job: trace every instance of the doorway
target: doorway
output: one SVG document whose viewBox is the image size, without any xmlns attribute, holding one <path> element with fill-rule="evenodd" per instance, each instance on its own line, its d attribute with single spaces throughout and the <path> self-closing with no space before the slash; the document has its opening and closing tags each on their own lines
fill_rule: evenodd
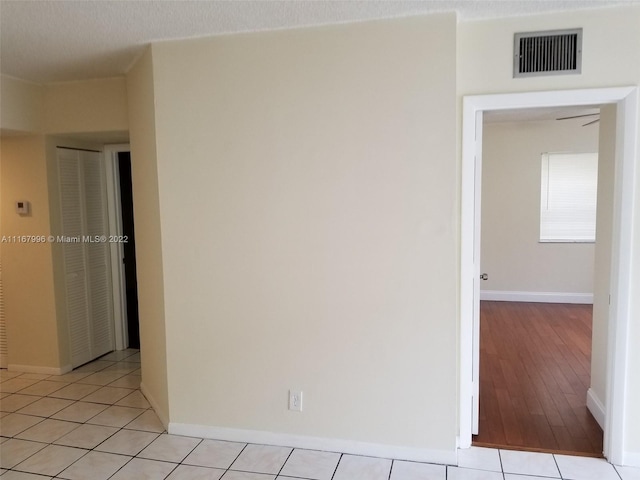
<svg viewBox="0 0 640 480">
<path fill-rule="evenodd" d="M 480 269 L 479 244 L 479 217 L 482 150 L 482 113 L 489 110 L 511 110 L 520 108 L 551 107 L 603 104 L 616 104 L 618 108 L 617 119 L 613 226 L 612 230 L 611 293 L 606 366 L 607 374 L 606 405 L 604 421 L 604 454 L 611 463 L 622 463 L 624 448 L 623 428 L 625 399 L 624 392 L 627 347 L 626 336 L 628 330 L 632 242 L 631 229 L 633 214 L 633 176 L 626 173 L 632 171 L 635 154 L 637 89 L 633 87 L 477 96 L 464 97 L 463 127 L 461 261 L 460 395 L 460 428 L 459 447 L 466 448 L 470 447 L 473 430 L 477 431 L 479 375 L 479 295 Z"/>
<path fill-rule="evenodd" d="M 129 151 L 118 152 L 118 162 L 122 232 L 125 241 L 123 245 L 123 258 L 124 272 L 126 316 L 128 343 L 127 348 L 140 349 L 138 308 L 137 281 L 135 247 L 135 233 L 133 209 L 133 199 L 131 169 L 131 156 Z"/>
<path fill-rule="evenodd" d="M 601 162 L 597 161 L 599 149 L 599 123 L 590 123 L 600 115 L 600 108 L 578 109 L 564 107 L 500 112 L 488 111 L 483 114 L 483 138 L 481 220 L 481 270 L 484 275 L 480 297 L 479 431 L 473 438 L 473 445 L 598 456 L 602 455 L 602 430 L 587 409 L 586 401 L 591 382 L 591 338 L 596 249 L 596 202 L 599 165 L 602 171 L 598 209 L 609 217 L 612 210 L 610 198 L 613 158 L 606 141 L 602 142 Z M 603 239 L 611 233 L 605 221 L 599 221 L 598 240 L 599 250 L 610 244 Z M 612 130 L 615 126 L 615 107 L 608 106 L 603 121 Z M 595 383 L 599 398 L 604 398 L 599 376 L 596 371 Z M 595 333 L 603 337 L 600 318 Z"/>
<path fill-rule="evenodd" d="M 116 350 L 123 350 L 127 348 L 140 349 L 140 343 L 136 255 L 135 230 L 135 223 L 133 207 L 132 175 L 130 147 L 126 144 L 105 146 L 105 152 L 107 175 L 107 190 L 110 232 L 114 240 L 111 244 L 113 295 L 114 326 L 116 345 Z"/>
</svg>

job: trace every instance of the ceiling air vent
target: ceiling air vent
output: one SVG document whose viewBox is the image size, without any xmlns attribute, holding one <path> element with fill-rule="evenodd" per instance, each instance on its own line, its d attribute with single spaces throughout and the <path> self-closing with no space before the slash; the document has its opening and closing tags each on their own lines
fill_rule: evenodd
<svg viewBox="0 0 640 480">
<path fill-rule="evenodd" d="M 582 28 L 577 29 L 548 31 L 538 32 L 516 33 L 514 40 L 514 77 L 521 77 L 568 74 L 581 74 L 582 32 Z"/>
</svg>

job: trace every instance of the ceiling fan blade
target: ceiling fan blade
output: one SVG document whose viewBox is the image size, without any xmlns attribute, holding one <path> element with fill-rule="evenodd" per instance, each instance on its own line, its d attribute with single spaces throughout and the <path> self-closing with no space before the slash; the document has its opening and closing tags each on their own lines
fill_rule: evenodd
<svg viewBox="0 0 640 480">
<path fill-rule="evenodd" d="M 598 119 L 594 120 L 583 125 L 583 126 L 587 126 L 593 124 L 594 124 L 600 121 L 599 117 Z"/>
<path fill-rule="evenodd" d="M 601 114 L 599 113 L 594 113 L 590 114 L 585 114 L 572 116 L 564 117 L 557 118 L 556 120 L 564 120 L 578 118 L 592 116 L 596 116 Z"/>
</svg>

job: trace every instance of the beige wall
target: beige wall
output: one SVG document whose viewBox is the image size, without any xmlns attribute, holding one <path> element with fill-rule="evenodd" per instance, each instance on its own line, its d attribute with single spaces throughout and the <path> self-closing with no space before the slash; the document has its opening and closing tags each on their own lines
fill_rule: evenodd
<svg viewBox="0 0 640 480">
<path fill-rule="evenodd" d="M 541 154 L 549 152 L 598 152 L 598 125 L 583 127 L 584 122 L 579 119 L 563 121 L 533 121 L 483 124 L 482 193 L 481 271 L 488 273 L 488 280 L 482 282 L 482 290 L 512 292 L 593 293 L 594 244 L 556 243 L 539 243 L 540 208 Z"/>
<path fill-rule="evenodd" d="M 1 127 L 4 132 L 16 131 L 21 132 L 70 135 L 83 134 L 86 140 L 86 133 L 96 133 L 117 132 L 121 134 L 128 130 L 126 81 L 124 77 L 44 85 L 40 85 L 1 75 L 0 80 L 1 95 L 0 110 Z"/>
<path fill-rule="evenodd" d="M 58 336 L 50 243 L 23 243 L 18 241 L 2 243 L 3 284 L 8 346 L 8 363 L 10 368 L 21 366 L 58 368 L 62 366 L 57 340 Z M 49 236 L 50 229 L 47 167 L 45 137 L 40 135 L 3 138 L 1 144 L 1 213 L 0 236 Z M 15 213 L 15 200 L 28 200 L 31 204 L 31 215 L 21 216 Z"/>
<path fill-rule="evenodd" d="M 630 7 L 566 12 L 544 15 L 460 23 L 458 39 L 458 95 L 463 95 L 584 88 L 609 87 L 640 84 L 640 58 L 637 54 L 637 46 L 640 42 L 640 7 Z M 565 28 L 579 26 L 584 28 L 582 75 L 574 75 L 513 79 L 511 52 L 514 32 Z M 640 404 L 640 351 L 631 347 L 627 372 L 625 420 L 625 458 L 640 466 L 640 428 L 631 427 L 640 424 L 640 409 L 634 406 Z M 640 296 L 634 295 L 631 299 L 630 311 L 629 340 L 631 346 L 640 336 Z M 634 227 L 633 244 L 634 252 L 640 251 L 640 190 L 636 189 L 634 197 Z M 633 254 L 631 292 L 640 291 L 640 255 Z M 634 172 L 636 176 L 635 185 L 640 185 L 640 169 L 636 168 Z"/>
<path fill-rule="evenodd" d="M 454 452 L 456 432 L 456 305 L 455 16 L 436 16 L 335 27 L 162 43 L 153 46 L 158 165 L 171 422 L 350 440 Z M 300 388 L 304 393 L 304 413 L 298 414 L 287 411 L 287 389 Z"/>
<path fill-rule="evenodd" d="M 126 131 L 128 127 L 126 81 L 124 77 L 64 83 L 47 85 L 45 89 L 44 110 L 44 127 L 46 133 L 55 134 L 73 134 L 83 132 L 95 132 Z"/>
<path fill-rule="evenodd" d="M 0 127 L 3 131 L 41 132 L 44 124 L 42 106 L 44 99 L 44 88 L 40 85 L 1 75 L 0 78 Z"/>
<path fill-rule="evenodd" d="M 156 141 L 154 99 L 153 66 L 151 49 L 150 48 L 127 75 L 127 87 L 129 94 L 129 117 L 131 140 L 134 211 L 135 222 L 137 275 L 139 312 L 139 322 L 142 360 L 142 380 L 144 392 L 150 400 L 165 425 L 169 422 L 169 407 L 167 369 L 167 356 L 164 293 L 164 277 L 160 212 L 160 201 L 158 189 L 158 173 L 156 155 Z M 195 396 L 194 384 L 190 386 L 188 396 Z"/>
</svg>

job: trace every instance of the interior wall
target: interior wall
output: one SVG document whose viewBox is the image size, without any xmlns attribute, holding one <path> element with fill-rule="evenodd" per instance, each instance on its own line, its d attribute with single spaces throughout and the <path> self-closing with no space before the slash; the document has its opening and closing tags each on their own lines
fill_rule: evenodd
<svg viewBox="0 0 640 480">
<path fill-rule="evenodd" d="M 497 123 L 484 123 L 482 170 L 482 198 L 481 271 L 488 273 L 488 280 L 481 283 L 482 290 L 502 292 L 523 292 L 574 293 L 593 294 L 594 243 L 539 243 L 540 216 L 541 154 L 551 152 L 569 152 L 582 153 L 598 151 L 598 124 L 583 127 L 584 119 L 562 121 L 555 120 Z"/>
<path fill-rule="evenodd" d="M 127 75 L 127 89 L 129 96 L 129 117 L 132 158 L 132 174 L 136 243 L 137 276 L 142 369 L 142 389 L 163 422 L 167 426 L 169 419 L 169 409 L 165 312 L 164 275 L 160 211 L 160 197 L 158 187 L 158 171 L 156 155 L 155 102 L 152 53 L 150 47 Z M 193 397 L 198 395 L 191 384 L 188 395 Z M 175 254 L 183 255 L 176 250 Z M 201 372 L 200 366 L 195 368 Z"/>
<path fill-rule="evenodd" d="M 42 104 L 44 99 L 44 90 L 42 86 L 37 84 L 9 77 L 5 75 L 0 75 L 0 128 L 4 131 L 41 132 L 44 124 L 42 108 Z"/>
<path fill-rule="evenodd" d="M 68 82 L 46 85 L 44 91 L 44 129 L 47 134 L 73 134 L 81 132 L 97 132 L 124 131 L 128 130 L 128 116 L 126 82 L 124 77 L 72 82 Z"/>
<path fill-rule="evenodd" d="M 345 440 L 413 448 L 423 456 L 445 453 L 453 461 L 456 441 L 456 253 L 455 70 L 456 16 L 434 16 L 313 29 L 232 36 L 155 44 L 153 50 L 157 150 L 171 424 L 231 428 L 236 435 L 253 431 Z M 298 414 L 287 410 L 287 391 L 299 387 L 304 393 L 304 411 Z M 135 121 L 131 121 L 133 155 L 138 155 L 133 140 Z"/>
<path fill-rule="evenodd" d="M 3 282 L 8 348 L 8 368 L 22 369 L 26 367 L 45 367 L 56 370 L 62 366 L 59 352 L 51 251 L 51 243 L 47 241 L 31 242 L 21 236 L 46 237 L 51 234 L 49 212 L 48 183 L 45 137 L 40 134 L 2 138 L 0 153 L 2 157 L 0 177 L 1 181 L 1 211 L 0 236 L 13 239 L 2 243 Z M 15 203 L 18 199 L 30 201 L 31 209 L 29 216 L 20 216 L 15 212 Z"/>
<path fill-rule="evenodd" d="M 466 95 L 583 88 L 614 87 L 623 85 L 640 86 L 640 60 L 636 47 L 640 42 L 640 7 L 633 6 L 500 19 L 464 22 L 459 23 L 458 48 L 458 93 L 460 98 Z M 552 76 L 512 79 L 512 48 L 514 32 L 583 27 L 583 55 L 581 75 Z M 640 371 L 640 353 L 638 349 L 630 348 L 629 352 L 626 387 L 625 428 L 624 454 L 625 462 L 640 466 L 640 428 L 633 427 L 640 424 L 640 410 L 633 407 L 640 404 L 640 378 L 634 372 Z M 636 189 L 632 207 L 634 218 L 633 250 L 631 270 L 631 292 L 640 291 L 640 255 L 634 254 L 640 251 L 640 190 Z M 630 342 L 640 337 L 640 297 L 636 295 L 630 301 L 628 338 Z M 635 185 L 640 185 L 640 169 L 635 168 Z"/>
</svg>

